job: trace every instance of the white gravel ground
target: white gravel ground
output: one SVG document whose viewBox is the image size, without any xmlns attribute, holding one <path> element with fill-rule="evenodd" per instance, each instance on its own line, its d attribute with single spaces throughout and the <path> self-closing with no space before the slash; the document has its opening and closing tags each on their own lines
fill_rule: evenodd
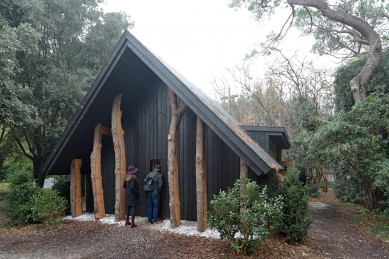
<svg viewBox="0 0 389 259">
<path fill-rule="evenodd" d="M 166 231 L 178 234 L 181 234 L 189 236 L 199 236 L 218 239 L 221 237 L 218 231 L 208 228 L 203 232 L 198 232 L 196 222 L 190 221 L 181 220 L 181 224 L 179 227 L 172 229 L 170 226 L 170 220 L 165 220 L 160 224 L 153 224 L 151 225 L 147 223 L 147 217 L 136 217 L 135 221 L 137 225 L 147 225 L 151 228 L 158 229 L 161 231 Z M 83 215 L 76 217 L 68 216 L 63 219 L 67 220 L 90 221 L 95 221 L 94 214 L 90 213 L 84 213 Z M 109 224 L 116 224 L 119 226 L 125 226 L 125 220 L 120 221 L 115 223 L 114 215 L 110 214 L 106 214 L 105 218 L 99 220 L 100 223 Z"/>
</svg>

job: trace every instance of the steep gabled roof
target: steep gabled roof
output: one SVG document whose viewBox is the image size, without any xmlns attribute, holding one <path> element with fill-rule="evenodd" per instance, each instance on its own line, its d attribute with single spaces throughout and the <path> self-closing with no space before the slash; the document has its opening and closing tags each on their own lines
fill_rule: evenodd
<svg viewBox="0 0 389 259">
<path fill-rule="evenodd" d="M 279 170 L 283 168 L 253 140 L 249 136 L 240 126 L 236 119 L 174 69 L 147 48 L 129 32 L 125 31 L 111 55 L 92 86 L 66 129 L 43 166 L 43 170 L 46 174 L 54 174 L 61 170 L 65 164 L 70 163 L 71 159 L 79 157 L 89 149 L 85 146 L 93 142 L 87 142 L 87 136 L 83 136 L 86 126 L 95 125 L 102 122 L 102 118 L 96 119 L 95 113 L 100 113 L 101 106 L 107 106 L 111 107 L 111 103 L 104 103 L 105 98 L 111 102 L 104 90 L 104 86 L 108 83 L 120 86 L 120 82 L 113 80 L 111 74 L 116 66 L 146 66 L 170 88 L 196 114 L 257 174 L 266 173 L 272 169 Z M 144 64 L 138 64 L 134 61 L 125 63 L 120 59 L 122 55 L 137 56 Z M 101 114 L 106 116 L 108 119 L 110 114 Z"/>
</svg>

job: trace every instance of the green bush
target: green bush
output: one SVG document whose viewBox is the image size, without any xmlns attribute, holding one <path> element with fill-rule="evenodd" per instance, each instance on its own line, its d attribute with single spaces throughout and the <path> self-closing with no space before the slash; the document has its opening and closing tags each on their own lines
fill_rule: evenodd
<svg viewBox="0 0 389 259">
<path fill-rule="evenodd" d="M 64 213 L 67 207 L 67 203 L 66 199 L 60 196 L 59 195 L 58 191 L 47 191 L 43 189 L 39 188 L 41 190 L 32 196 L 32 212 L 33 218 L 37 221 L 41 221 L 47 224 L 51 224 L 63 222 L 60 216 L 64 215 Z"/>
<path fill-rule="evenodd" d="M 59 176 L 55 178 L 55 182 L 52 188 L 50 188 L 54 191 L 57 191 L 59 196 L 64 197 L 67 203 L 66 206 L 65 214 L 69 214 L 71 210 L 70 205 L 70 181 L 69 176 Z"/>
<path fill-rule="evenodd" d="M 308 230 L 310 225 L 313 221 L 312 217 L 308 215 L 308 200 L 309 198 L 307 186 L 303 187 L 301 182 L 298 180 L 299 171 L 295 169 L 292 169 L 287 171 L 286 179 L 283 181 L 279 181 L 278 185 L 277 194 L 282 196 L 284 200 L 283 207 L 282 220 L 277 229 L 278 232 L 286 237 L 287 244 L 296 244 L 303 243 L 308 236 Z"/>
<path fill-rule="evenodd" d="M 38 193 L 39 189 L 34 186 L 34 181 L 32 172 L 20 170 L 8 175 L 8 179 L 10 180 L 9 191 L 5 198 L 6 209 L 5 210 L 5 215 L 9 220 L 12 225 L 19 225 L 36 222 L 32 215 L 32 197 Z"/>
<path fill-rule="evenodd" d="M 32 172 L 20 170 L 8 175 L 9 181 L 10 179 L 9 191 L 5 198 L 5 202 L 6 206 L 5 211 L 5 215 L 12 225 L 19 225 L 44 222 L 48 224 L 59 222 L 57 218 L 61 215 L 63 215 L 67 205 L 66 199 L 60 197 L 57 191 L 48 192 L 42 188 L 35 186 Z"/>
<path fill-rule="evenodd" d="M 383 197 L 381 201 L 380 202 L 383 207 L 384 207 L 383 211 L 386 216 L 389 216 L 389 169 L 388 171 L 389 165 L 389 159 L 385 159 L 385 160 L 378 164 L 377 166 L 378 166 L 377 174 L 374 184 L 373 182 L 373 187 L 382 191 L 383 193 Z"/>
<path fill-rule="evenodd" d="M 309 197 L 318 197 L 319 195 L 318 189 L 319 191 L 319 189 L 324 187 L 324 184 L 320 183 L 309 183 L 311 184 L 307 184 L 308 192 Z"/>
<path fill-rule="evenodd" d="M 252 252 L 256 247 L 266 239 L 271 228 L 275 228 L 282 214 L 282 197 L 277 197 L 272 199 L 268 198 L 266 186 L 260 190 L 259 186 L 254 182 L 249 180 L 243 175 L 241 179 L 236 181 L 233 187 L 228 189 L 228 191 L 222 191 L 218 194 L 214 195 L 213 199 L 210 203 L 210 211 L 206 220 L 211 228 L 214 228 L 219 231 L 221 239 L 228 239 L 232 250 L 237 253 L 247 254 Z"/>
</svg>

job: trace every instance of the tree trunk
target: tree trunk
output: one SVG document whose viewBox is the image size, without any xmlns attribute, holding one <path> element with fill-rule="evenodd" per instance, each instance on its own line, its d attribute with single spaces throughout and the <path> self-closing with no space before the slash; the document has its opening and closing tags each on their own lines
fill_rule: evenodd
<svg viewBox="0 0 389 259">
<path fill-rule="evenodd" d="M 368 84 L 380 62 L 382 51 L 381 39 L 372 26 L 371 26 L 365 21 L 358 17 L 342 12 L 330 9 L 329 5 L 323 0 L 288 0 L 288 4 L 293 5 L 298 5 L 311 7 L 321 11 L 322 15 L 333 21 L 339 22 L 353 28 L 362 34 L 367 40 L 370 46 L 370 54 L 363 68 L 350 82 L 351 89 L 353 96 L 355 102 L 362 102 L 366 99 L 367 95 Z"/>
<path fill-rule="evenodd" d="M 175 93 L 169 88 L 170 101 L 171 109 L 171 121 L 168 138 L 168 174 L 169 196 L 170 220 L 171 228 L 174 228 L 180 225 L 180 208 L 179 185 L 178 160 L 179 138 L 179 127 L 182 117 L 185 113 L 188 107 L 184 102 L 178 110 L 177 107 L 177 102 Z"/>
<path fill-rule="evenodd" d="M 197 212 L 197 230 L 202 233 L 206 228 L 206 224 L 203 219 L 207 217 L 207 209 L 208 205 L 207 198 L 207 180 L 205 148 L 204 142 L 205 138 L 204 129 L 203 123 L 199 116 L 197 119 L 196 142 L 196 190 Z"/>
<path fill-rule="evenodd" d="M 101 124 L 99 124 L 94 128 L 94 133 L 93 150 L 90 157 L 91 171 L 91 176 L 92 186 L 94 201 L 94 211 L 95 219 L 100 219 L 105 217 L 105 213 L 104 194 L 102 183 L 101 164 L 101 153 L 102 145 L 101 143 L 102 135 L 100 130 Z"/>
<path fill-rule="evenodd" d="M 124 133 L 121 122 L 122 115 L 121 106 L 121 101 L 122 95 L 120 94 L 115 97 L 112 108 L 112 114 L 111 118 L 113 145 L 114 143 L 115 163 L 115 223 L 125 218 L 125 189 L 123 188 L 123 184 L 125 180 L 126 174 L 126 158 L 125 154 Z"/>
<path fill-rule="evenodd" d="M 82 187 L 81 174 L 80 169 L 82 165 L 82 160 L 80 159 L 74 159 L 71 163 L 70 178 L 70 199 L 71 211 L 72 217 L 76 217 L 82 215 Z"/>
<path fill-rule="evenodd" d="M 36 183 L 38 187 L 43 187 L 45 178 L 45 176 L 43 173 L 43 169 L 42 167 L 43 163 L 42 159 L 40 159 L 36 157 L 34 157 L 33 162 L 33 169 L 34 179 L 38 180 L 37 181 Z"/>
</svg>

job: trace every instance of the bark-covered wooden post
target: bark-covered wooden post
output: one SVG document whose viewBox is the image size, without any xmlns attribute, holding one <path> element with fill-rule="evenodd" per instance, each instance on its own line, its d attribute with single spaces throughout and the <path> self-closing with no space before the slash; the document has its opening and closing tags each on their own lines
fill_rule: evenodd
<svg viewBox="0 0 389 259">
<path fill-rule="evenodd" d="M 76 217 L 82 215 L 82 193 L 81 178 L 81 174 L 80 169 L 82 165 L 82 160 L 80 159 L 73 159 L 71 163 L 70 178 L 70 199 L 71 211 L 72 217 Z"/>
<path fill-rule="evenodd" d="M 90 157 L 91 163 L 91 175 L 92 187 L 94 199 L 94 211 L 95 219 L 100 219 L 105 217 L 105 212 L 104 195 L 102 183 L 101 164 L 101 153 L 102 143 L 101 145 L 102 134 L 100 128 L 101 124 L 98 124 L 95 128 L 94 133 L 93 150 Z"/>
<path fill-rule="evenodd" d="M 205 139 L 204 129 L 204 125 L 200 117 L 197 117 L 196 142 L 196 190 L 197 212 L 197 230 L 200 232 L 204 232 L 207 226 L 203 219 L 207 217 L 208 200 L 207 199 L 207 182 L 206 159 L 206 152 L 204 143 Z"/>
<path fill-rule="evenodd" d="M 249 172 L 247 164 L 241 159 L 240 160 L 240 175 L 245 175 L 248 179 L 249 175 Z"/>
<path fill-rule="evenodd" d="M 188 107 L 184 102 L 178 110 L 177 107 L 177 102 L 175 93 L 168 87 L 170 97 L 171 115 L 171 122 L 168 137 L 168 173 L 169 195 L 170 222 L 172 228 L 180 226 L 180 208 L 179 185 L 178 160 L 179 138 L 179 126 L 181 122 L 182 117 L 185 113 Z"/>
<path fill-rule="evenodd" d="M 249 168 L 247 164 L 241 159 L 240 160 L 240 181 L 241 179 L 240 186 L 240 191 L 242 195 L 246 190 L 246 187 L 247 181 L 249 177 Z M 243 206 L 244 200 L 241 200 L 241 205 L 240 212 L 243 213 L 244 211 Z M 242 181 L 242 176 L 245 176 L 246 181 Z M 243 197 L 243 196 L 244 195 L 240 196 Z"/>
<path fill-rule="evenodd" d="M 112 108 L 112 115 L 111 119 L 112 129 L 111 128 L 114 147 L 115 159 L 115 221 L 117 222 L 125 218 L 125 190 L 123 186 L 126 174 L 126 158 L 125 154 L 124 133 L 121 122 L 122 112 L 120 108 L 121 104 L 122 94 L 120 94 L 115 97 Z"/>
</svg>

